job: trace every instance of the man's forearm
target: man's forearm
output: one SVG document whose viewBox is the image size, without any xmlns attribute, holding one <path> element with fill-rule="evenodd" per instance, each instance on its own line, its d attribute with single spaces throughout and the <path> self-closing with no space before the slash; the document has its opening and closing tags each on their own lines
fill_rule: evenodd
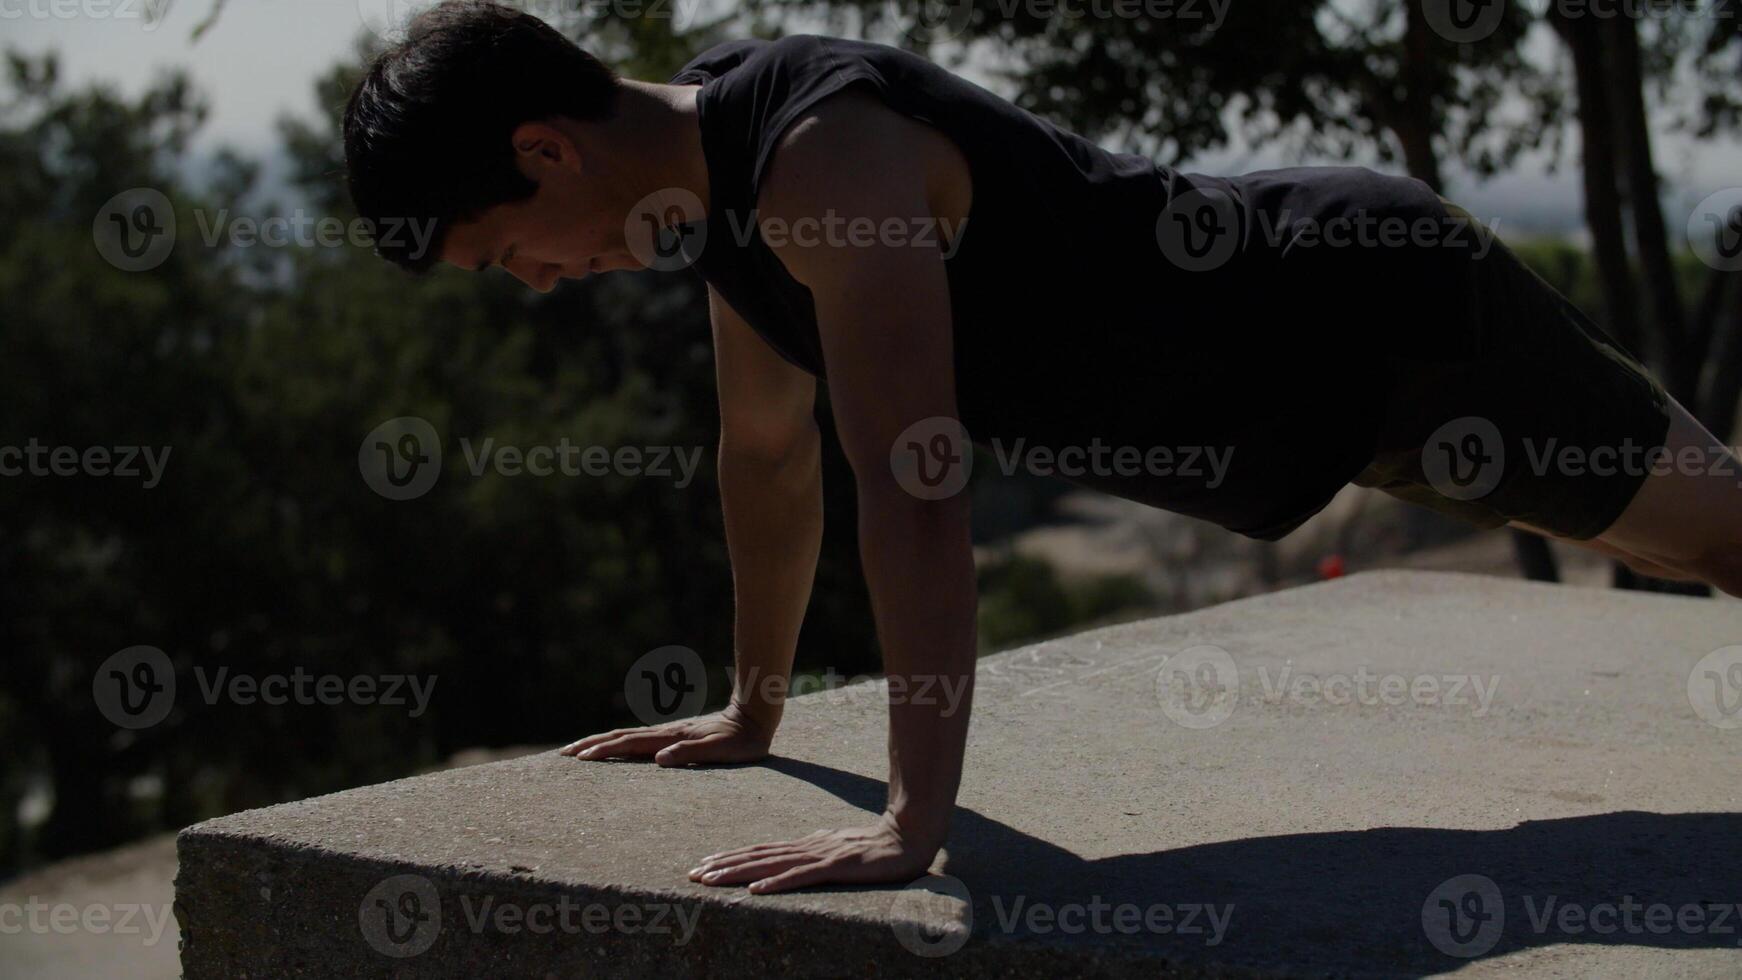
<svg viewBox="0 0 1742 980">
<path fill-rule="evenodd" d="M 860 488 L 861 548 L 890 690 L 890 777 L 889 810 L 904 834 L 919 846 L 934 847 L 942 845 L 961 776 L 970 711 L 975 662 L 977 594 L 966 497 L 937 501 L 920 501 L 898 490 L 870 491 Z"/>
<path fill-rule="evenodd" d="M 820 438 L 813 429 L 807 439 L 787 453 L 775 455 L 741 451 L 724 438 L 720 447 L 719 476 L 735 599 L 735 669 L 733 703 L 754 721 L 771 731 L 779 723 L 800 628 L 811 592 L 822 537 L 823 511 L 820 466 Z"/>
</svg>

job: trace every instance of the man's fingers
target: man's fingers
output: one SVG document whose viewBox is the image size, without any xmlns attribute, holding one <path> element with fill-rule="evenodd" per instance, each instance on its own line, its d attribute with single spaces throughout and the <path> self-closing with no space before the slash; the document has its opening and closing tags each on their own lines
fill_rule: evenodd
<svg viewBox="0 0 1742 980">
<path fill-rule="evenodd" d="M 679 766 L 696 762 L 716 760 L 722 756 L 714 748 L 732 740 L 732 734 L 727 732 L 715 732 L 702 737 L 679 741 L 660 750 L 655 756 L 655 762 L 662 766 Z"/>
<path fill-rule="evenodd" d="M 779 856 L 804 853 L 796 844 L 766 844 L 739 850 L 703 859 L 689 874 L 690 879 L 700 881 L 706 874 L 719 870 L 741 865 L 754 861 Z"/>
<path fill-rule="evenodd" d="M 698 878 L 703 884 L 715 886 L 736 885 L 764 878 L 787 870 L 794 867 L 814 862 L 816 856 L 806 853 L 791 852 L 758 857 L 736 864 L 722 867 L 705 873 Z"/>
<path fill-rule="evenodd" d="M 573 756 L 590 747 L 629 734 L 638 733 L 645 729 L 617 729 L 588 736 L 571 743 L 560 750 L 561 754 Z"/>
<path fill-rule="evenodd" d="M 791 890 L 829 881 L 840 881 L 844 880 L 838 869 L 831 861 L 813 859 L 807 863 L 803 863 L 767 877 L 752 881 L 747 889 L 753 893 L 766 894 Z"/>
<path fill-rule="evenodd" d="M 704 857 L 700 863 L 704 865 L 718 865 L 723 862 L 771 851 L 794 849 L 802 845 L 801 841 L 782 841 L 780 842 L 770 842 L 734 848 Z"/>
<path fill-rule="evenodd" d="M 601 759 L 615 757 L 648 755 L 684 738 L 680 734 L 658 731 L 645 731 L 627 734 L 584 748 L 577 755 L 583 759 Z"/>
</svg>

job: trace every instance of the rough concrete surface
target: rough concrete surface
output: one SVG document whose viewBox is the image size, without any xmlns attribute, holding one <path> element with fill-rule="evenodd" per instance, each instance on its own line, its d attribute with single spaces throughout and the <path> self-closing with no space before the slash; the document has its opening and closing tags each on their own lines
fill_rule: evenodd
<svg viewBox="0 0 1742 980">
<path fill-rule="evenodd" d="M 795 699 L 767 764 L 703 770 L 574 761 L 552 754 L 444 772 L 212 820 L 181 833 L 176 905 L 186 976 L 948 976 L 1479 975 L 1734 977 L 1742 973 L 1742 727 L 1742 651 L 1742 604 L 1424 573 L 1374 573 L 1039 644 L 981 661 L 967 771 L 948 852 L 921 888 L 826 888 L 769 897 L 690 884 L 684 872 L 712 851 L 864 822 L 884 801 L 884 707 L 875 684 Z"/>
</svg>

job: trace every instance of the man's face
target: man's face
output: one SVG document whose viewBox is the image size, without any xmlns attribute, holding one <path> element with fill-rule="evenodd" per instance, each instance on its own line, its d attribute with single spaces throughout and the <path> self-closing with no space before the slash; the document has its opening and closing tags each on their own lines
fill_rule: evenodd
<svg viewBox="0 0 1742 980">
<path fill-rule="evenodd" d="M 570 139 L 554 126 L 530 122 L 517 129 L 513 137 L 518 168 L 539 187 L 531 198 L 493 207 L 475 220 L 455 223 L 444 239 L 441 260 L 466 270 L 482 270 L 499 264 L 536 291 L 548 292 L 563 278 L 581 278 L 594 272 L 643 267 L 632 255 L 625 239 L 626 208 L 634 202 L 619 202 L 619 189 L 610 174 L 583 161 Z"/>
</svg>

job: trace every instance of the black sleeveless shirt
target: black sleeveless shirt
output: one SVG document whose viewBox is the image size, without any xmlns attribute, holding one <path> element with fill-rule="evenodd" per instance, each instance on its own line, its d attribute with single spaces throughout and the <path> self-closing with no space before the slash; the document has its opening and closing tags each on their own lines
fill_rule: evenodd
<svg viewBox="0 0 1742 980">
<path fill-rule="evenodd" d="M 966 156 L 972 179 L 972 210 L 947 251 L 959 416 L 969 435 L 1004 470 L 1023 459 L 1031 470 L 1208 521 L 1252 537 L 1273 540 L 1298 527 L 1371 461 L 1388 391 L 1380 359 L 1390 355 L 1443 356 L 1473 344 L 1458 276 L 1467 275 L 1465 250 L 1380 245 L 1380 228 L 1446 217 L 1442 202 L 1422 183 L 1355 168 L 1295 168 L 1224 178 L 1177 172 L 1141 156 L 1109 152 L 907 51 L 869 42 L 797 34 L 774 41 L 733 41 L 712 47 L 671 78 L 671 84 L 700 84 L 699 116 L 712 197 L 708 217 L 686 228 L 684 257 L 779 355 L 821 379 L 825 372 L 812 298 L 754 232 L 754 204 L 776 142 L 803 112 L 846 86 L 859 84 L 897 111 L 935 127 Z"/>
</svg>

